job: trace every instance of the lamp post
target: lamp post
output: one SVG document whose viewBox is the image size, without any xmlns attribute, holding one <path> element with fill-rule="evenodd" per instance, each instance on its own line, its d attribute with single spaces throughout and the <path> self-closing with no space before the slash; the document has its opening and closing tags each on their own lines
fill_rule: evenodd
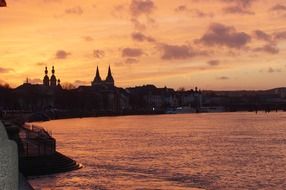
<svg viewBox="0 0 286 190">
<path fill-rule="evenodd" d="M 6 7 L 7 5 L 5 0 L 0 0 L 0 7 Z"/>
</svg>

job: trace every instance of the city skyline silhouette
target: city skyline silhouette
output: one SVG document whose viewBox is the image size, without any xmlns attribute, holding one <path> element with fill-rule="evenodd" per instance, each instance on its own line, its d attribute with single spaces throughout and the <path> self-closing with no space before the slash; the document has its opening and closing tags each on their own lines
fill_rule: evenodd
<svg viewBox="0 0 286 190">
<path fill-rule="evenodd" d="M 112 67 L 119 86 L 128 87 L 137 85 L 152 84 L 162 87 L 166 86 L 177 89 L 183 87 L 189 89 L 199 85 L 202 89 L 224 90 L 265 89 L 285 86 L 285 60 L 283 56 L 285 49 L 286 29 L 283 24 L 286 6 L 282 0 L 268 1 L 250 1 L 238 0 L 228 1 L 218 0 L 214 2 L 205 1 L 171 2 L 146 0 L 120 1 L 95 1 L 89 0 L 80 3 L 63 0 L 37 1 L 11 1 L 7 2 L 9 6 L 0 8 L 1 16 L 0 28 L 6 28 L 0 31 L 1 40 L 0 51 L 0 63 L 1 83 L 8 83 L 13 87 L 17 87 L 28 77 L 33 81 L 40 81 L 39 74 L 43 66 L 55 66 L 64 82 L 79 85 L 89 84 L 97 65 L 103 68 Z"/>
</svg>

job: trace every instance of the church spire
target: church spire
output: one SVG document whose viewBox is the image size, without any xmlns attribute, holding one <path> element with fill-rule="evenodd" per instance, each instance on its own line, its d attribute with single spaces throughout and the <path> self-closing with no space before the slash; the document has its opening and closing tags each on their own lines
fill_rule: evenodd
<svg viewBox="0 0 286 190">
<path fill-rule="evenodd" d="M 56 79 L 54 66 L 52 66 L 52 75 L 50 81 L 50 86 L 52 87 L 56 87 L 57 83 L 56 85 L 57 82 L 57 79 Z"/>
<path fill-rule="evenodd" d="M 100 84 L 102 81 L 102 79 L 101 79 L 98 66 L 97 65 L 96 74 L 96 75 L 93 81 L 92 82 L 92 86 Z"/>
<path fill-rule="evenodd" d="M 48 75 L 48 70 L 46 66 L 45 68 L 45 72 L 44 70 L 45 75 L 43 81 L 43 85 L 45 86 L 49 86 L 50 85 L 50 81 Z"/>
<path fill-rule="evenodd" d="M 108 76 L 106 77 L 112 77 L 110 65 L 109 64 L 108 72 Z"/>
<path fill-rule="evenodd" d="M 56 74 L 55 73 L 55 70 L 53 65 L 52 67 L 52 75 Z"/>
<path fill-rule="evenodd" d="M 108 72 L 105 83 L 108 85 L 114 86 L 114 80 L 112 74 L 110 65 L 109 64 Z"/>
<path fill-rule="evenodd" d="M 98 66 L 97 65 L 96 75 L 95 79 L 98 81 L 101 81 L 101 79 Z"/>
</svg>

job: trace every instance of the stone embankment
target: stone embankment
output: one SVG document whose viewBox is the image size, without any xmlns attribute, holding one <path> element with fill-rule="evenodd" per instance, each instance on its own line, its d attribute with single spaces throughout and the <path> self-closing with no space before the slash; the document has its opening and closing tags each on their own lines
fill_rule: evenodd
<svg viewBox="0 0 286 190">
<path fill-rule="evenodd" d="M 82 168 L 82 166 L 72 159 L 56 151 L 56 141 L 45 129 L 38 127 L 25 125 L 21 126 L 8 121 L 4 122 L 0 121 L 0 190 L 34 190 L 24 177 L 31 176 L 47 175 L 51 174 L 70 171 Z"/>
</svg>

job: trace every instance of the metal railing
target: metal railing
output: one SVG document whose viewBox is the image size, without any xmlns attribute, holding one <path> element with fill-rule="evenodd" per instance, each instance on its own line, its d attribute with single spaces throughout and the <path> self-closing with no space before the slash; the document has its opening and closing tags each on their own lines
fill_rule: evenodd
<svg viewBox="0 0 286 190">
<path fill-rule="evenodd" d="M 25 124 L 19 134 L 21 141 L 20 156 L 23 157 L 33 157 L 51 155 L 55 153 L 56 151 L 56 141 L 51 135 L 51 133 L 47 132 L 44 128 L 33 125 Z"/>
</svg>

